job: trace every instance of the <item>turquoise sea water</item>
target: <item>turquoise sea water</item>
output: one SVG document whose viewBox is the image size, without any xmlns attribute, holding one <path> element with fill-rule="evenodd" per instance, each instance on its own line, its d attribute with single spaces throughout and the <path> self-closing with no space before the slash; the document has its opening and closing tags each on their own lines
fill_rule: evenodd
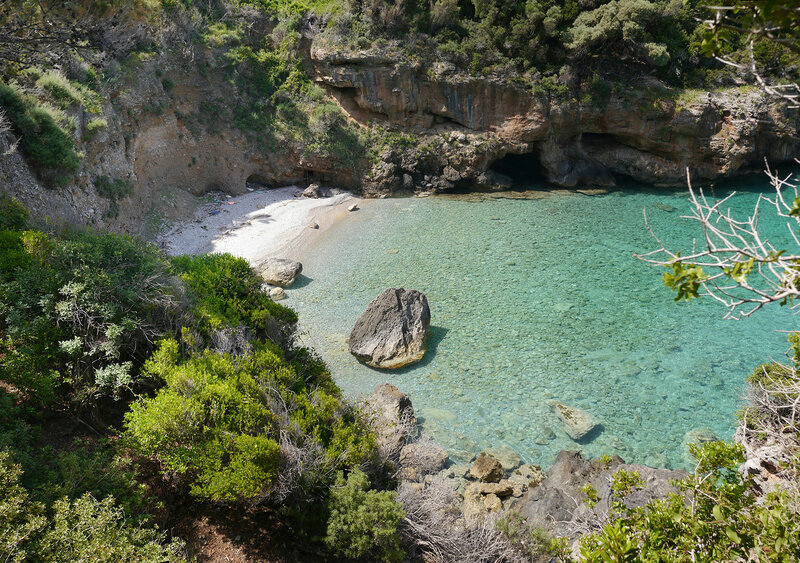
<svg viewBox="0 0 800 563">
<path fill-rule="evenodd" d="M 464 459 L 488 446 L 511 445 L 525 461 L 549 467 L 559 450 L 581 448 L 587 457 L 616 452 L 627 461 L 674 468 L 684 466 L 683 436 L 690 429 L 707 426 L 720 437 L 730 438 L 745 376 L 764 360 L 785 358 L 786 335 L 775 331 L 796 328 L 796 319 L 786 310 L 776 306 L 741 321 L 723 320 L 724 309 L 709 298 L 676 304 L 661 280 L 662 270 L 635 259 L 632 254 L 653 249 L 655 243 L 644 227 L 642 211 L 645 207 L 654 230 L 672 248 L 690 249 L 692 237 L 700 234 L 695 222 L 678 218 L 689 210 L 686 192 L 622 191 L 596 196 L 560 192 L 539 194 L 533 199 L 488 198 L 479 201 L 443 197 L 377 200 L 346 216 L 304 260 L 304 275 L 284 303 L 299 311 L 304 338 L 326 359 L 339 385 L 352 396 L 368 392 L 386 380 L 408 393 L 426 431 L 443 444 L 455 459 Z M 366 305 L 386 287 L 415 288 L 427 294 L 432 314 L 432 336 L 423 362 L 391 373 L 360 365 L 347 351 L 347 335 Z M 568 437 L 547 402 L 555 399 L 591 412 L 602 422 L 603 430 L 587 443 L 576 444 Z M 761 189 L 770 189 L 760 176 L 739 183 L 730 208 L 746 216 Z"/>
</svg>

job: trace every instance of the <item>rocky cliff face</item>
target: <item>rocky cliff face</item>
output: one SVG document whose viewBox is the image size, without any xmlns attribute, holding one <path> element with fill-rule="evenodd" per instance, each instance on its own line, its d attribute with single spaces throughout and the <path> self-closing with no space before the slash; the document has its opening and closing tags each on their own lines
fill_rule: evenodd
<svg viewBox="0 0 800 563">
<path fill-rule="evenodd" d="M 744 88 L 715 92 L 675 93 L 645 78 L 635 89 L 554 103 L 546 93 L 536 94 L 519 81 L 464 76 L 442 64 L 429 69 L 388 57 L 365 53 L 345 53 L 317 43 L 310 50 L 317 79 L 331 89 L 354 118 L 382 120 L 388 124 L 425 135 L 450 131 L 459 132 L 453 143 L 446 143 L 431 162 L 421 163 L 394 154 L 386 159 L 389 163 L 366 186 L 378 192 L 410 184 L 403 176 L 411 176 L 416 187 L 438 190 L 459 187 L 507 186 L 515 177 L 540 176 L 555 186 L 608 185 L 626 177 L 660 186 L 684 185 L 687 167 L 694 179 L 707 180 L 734 174 L 752 166 L 761 166 L 764 157 L 775 164 L 796 157 L 800 148 L 797 114 L 769 101 L 756 89 Z"/>
<path fill-rule="evenodd" d="M 98 226 L 148 237 L 165 221 L 190 214 L 199 196 L 215 188 L 233 195 L 244 192 L 248 180 L 272 186 L 319 181 L 377 196 L 400 192 L 439 192 L 454 189 L 501 189 L 538 179 L 559 187 L 608 186 L 626 177 L 658 186 L 684 186 L 687 167 L 695 180 L 710 180 L 762 166 L 765 156 L 772 164 L 789 160 L 800 154 L 799 115 L 767 99 L 754 87 L 713 92 L 672 92 L 657 83 L 645 80 L 637 87 L 556 102 L 544 91 L 537 92 L 522 80 L 467 76 L 442 62 L 426 66 L 377 52 L 345 52 L 329 46 L 320 38 L 306 40 L 308 71 L 326 89 L 358 128 L 377 124 L 386 140 L 376 146 L 356 147 L 361 160 L 343 163 L 309 149 L 309 141 L 284 131 L 281 142 L 262 142 L 273 133 L 265 129 L 244 131 L 236 125 L 239 99 L 215 53 L 207 49 L 184 53 L 164 53 L 128 66 L 117 64 L 105 89 L 103 116 L 109 125 L 93 135 L 85 128 L 92 116 L 79 109 L 70 109 L 83 158 L 81 169 L 67 187 L 48 188 L 30 171 L 20 154 L 0 154 L 0 178 L 5 192 L 20 199 L 32 209 L 34 217 Z M 97 181 L 100 177 L 127 182 L 133 193 L 114 202 L 98 195 Z M 7 133 L 0 142 L 6 148 L 15 140 Z M 391 134 L 403 133 L 406 142 L 393 142 Z"/>
</svg>

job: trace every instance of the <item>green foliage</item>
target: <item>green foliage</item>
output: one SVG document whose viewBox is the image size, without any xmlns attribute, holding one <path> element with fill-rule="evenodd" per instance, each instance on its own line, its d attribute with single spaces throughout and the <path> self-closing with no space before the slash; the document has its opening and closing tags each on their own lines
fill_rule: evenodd
<svg viewBox="0 0 800 563">
<path fill-rule="evenodd" d="M 343 473 L 339 473 L 329 499 L 330 516 L 327 527 L 326 544 L 335 554 L 354 559 L 369 556 L 373 560 L 400 562 L 403 558 L 397 527 L 406 514 L 396 501 L 394 492 L 369 490 L 369 481 L 366 475 L 356 468 L 348 476 L 346 481 Z"/>
<path fill-rule="evenodd" d="M 64 125 L 64 118 L 43 105 L 32 96 L 24 94 L 18 88 L 0 81 L 0 108 L 4 109 L 16 133 L 21 136 L 20 149 L 33 165 L 41 171 L 56 171 L 58 175 L 56 181 L 64 181 L 64 175 L 77 171 L 80 166 L 80 157 L 75 150 L 74 140 Z"/>
<path fill-rule="evenodd" d="M 662 7 L 647 0 L 613 0 L 593 10 L 581 13 L 575 20 L 568 33 L 569 41 L 567 45 L 571 48 L 584 51 L 592 51 L 602 44 L 604 49 L 608 49 L 610 45 L 618 45 L 622 50 L 640 58 L 649 64 L 656 66 L 664 66 L 668 61 L 670 56 L 665 44 L 656 42 L 651 31 L 654 23 L 663 16 Z"/>
<path fill-rule="evenodd" d="M 153 399 L 141 398 L 126 416 L 126 441 L 142 455 L 156 457 L 172 470 L 191 475 L 193 495 L 216 500 L 260 499 L 268 496 L 277 477 L 279 448 L 277 443 L 282 429 L 299 434 L 297 442 L 319 444 L 325 452 L 329 464 L 357 465 L 374 454 L 374 437 L 359 418 L 343 404 L 327 372 L 319 373 L 314 363 L 299 359 L 289 363 L 273 344 L 256 344 L 252 352 L 236 357 L 218 355 L 207 351 L 182 361 L 177 340 L 163 340 L 143 369 L 147 375 L 166 384 Z"/>
<path fill-rule="evenodd" d="M 104 175 L 94 178 L 94 185 L 97 191 L 98 195 L 110 200 L 109 210 L 104 214 L 108 218 L 114 218 L 118 216 L 119 210 L 119 200 L 129 196 L 133 193 L 133 187 L 131 181 L 118 178 L 112 179 Z"/>
<path fill-rule="evenodd" d="M 29 211 L 17 199 L 0 194 L 0 231 L 7 229 L 14 230 L 21 230 L 25 228 L 29 215 Z"/>
<path fill-rule="evenodd" d="M 11 464 L 7 452 L 0 450 L 0 556 L 4 561 L 19 562 L 26 560 L 28 554 L 25 549 L 27 540 L 45 526 L 46 520 L 41 514 L 43 508 L 37 504 L 31 504 L 26 491 L 18 482 L 21 471 L 19 466 Z"/>
<path fill-rule="evenodd" d="M 42 503 L 31 501 L 27 490 L 19 484 L 21 473 L 19 466 L 11 464 L 7 453 L 0 451 L 0 554 L 4 561 L 36 561 L 49 562 L 74 561 L 115 562 L 119 561 L 164 562 L 182 561 L 180 543 L 174 542 L 166 547 L 162 543 L 162 537 L 156 530 L 131 523 L 126 519 L 124 511 L 110 496 L 98 502 L 88 493 L 72 501 L 65 497 L 57 500 L 46 508 Z"/>
<path fill-rule="evenodd" d="M 698 561 L 764 560 L 773 561 L 792 561 L 800 557 L 800 519 L 789 492 L 780 490 L 770 493 L 761 501 L 753 494 L 749 476 L 743 476 L 736 470 L 743 459 L 741 446 L 713 441 L 694 451 L 699 456 L 698 473 L 676 483 L 682 492 L 635 510 L 622 507 L 618 518 L 606 525 L 600 533 L 586 536 L 581 541 L 581 552 L 585 561 L 683 561 L 689 552 Z M 631 483 L 629 477 L 620 480 L 620 493 L 624 492 Z"/>
<path fill-rule="evenodd" d="M 240 358 L 233 358 L 208 352 L 182 363 L 176 363 L 177 343 L 173 339 L 161 342 L 158 352 L 143 367 L 147 375 L 163 380 L 167 385 L 152 399 L 140 399 L 126 416 L 127 438 L 132 446 L 143 455 L 157 457 L 171 469 L 183 474 L 191 470 L 195 475 L 191 493 L 198 496 L 221 500 L 251 499 L 268 494 L 277 470 L 279 447 L 272 437 L 277 437 L 278 419 L 269 408 L 265 391 L 268 385 L 282 386 L 294 381 L 296 376 L 276 351 L 265 347 Z"/>
<path fill-rule="evenodd" d="M 173 291 L 169 281 L 169 267 L 156 247 L 124 236 L 86 232 L 67 233 L 61 238 L 53 238 L 36 231 L 15 232 L 3 230 L 0 236 L 1 281 L 0 302 L 0 367 L 4 372 L 4 378 L 43 404 L 59 399 L 80 404 L 93 401 L 101 395 L 117 396 L 135 381 L 131 362 L 140 362 L 148 352 L 153 336 L 169 329 L 174 302 Z"/>
<path fill-rule="evenodd" d="M 181 279 L 185 282 L 195 297 L 193 304 L 192 311 L 201 333 L 208 336 L 212 330 L 227 326 L 235 327 L 243 325 L 260 332 L 277 327 L 284 331 L 290 331 L 297 319 L 296 313 L 273 301 L 260 289 L 263 281 L 252 269 L 244 259 L 225 254 L 211 254 L 200 256 L 181 256 L 173 258 L 172 262 Z"/>
<path fill-rule="evenodd" d="M 154 529 L 127 524 L 124 511 L 116 505 L 112 496 L 97 502 L 91 495 L 85 495 L 73 501 L 65 499 L 57 501 L 52 508 L 53 514 L 51 524 L 37 543 L 36 550 L 40 561 L 86 561 L 115 563 L 121 561 L 133 561 L 159 563 L 183 561 L 180 544 L 176 542 L 166 546 L 161 544 L 162 536 Z"/>
<path fill-rule="evenodd" d="M 552 555 L 567 561 L 567 538 L 555 538 L 548 534 L 546 530 L 540 527 L 530 525 L 522 514 L 517 510 L 511 509 L 496 521 L 496 527 L 516 548 L 519 552 L 523 554 L 531 561 L 552 560 Z"/>
<path fill-rule="evenodd" d="M 87 123 L 86 128 L 87 132 L 90 136 L 95 134 L 99 131 L 107 127 L 107 121 L 102 118 L 91 118 Z"/>
<path fill-rule="evenodd" d="M 676 260 L 671 264 L 672 272 L 668 272 L 664 273 L 663 278 L 664 285 L 677 293 L 675 300 L 677 302 L 683 300 L 688 301 L 699 296 L 699 290 L 702 284 L 707 278 L 701 267 L 692 264 L 686 265 L 680 260 Z"/>
</svg>

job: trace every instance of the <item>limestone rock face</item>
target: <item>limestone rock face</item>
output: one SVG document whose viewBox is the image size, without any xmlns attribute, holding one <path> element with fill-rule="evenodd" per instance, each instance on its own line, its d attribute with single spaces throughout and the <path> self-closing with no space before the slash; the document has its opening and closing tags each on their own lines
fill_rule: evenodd
<svg viewBox="0 0 800 563">
<path fill-rule="evenodd" d="M 474 462 L 470 470 L 470 475 L 474 478 L 484 482 L 498 482 L 504 477 L 504 473 L 502 465 L 497 459 L 489 455 L 481 455 Z"/>
<path fill-rule="evenodd" d="M 573 440 L 578 441 L 584 438 L 600 425 L 599 421 L 591 414 L 576 407 L 569 406 L 559 402 L 554 402 L 552 407 L 562 422 L 566 432 Z"/>
<path fill-rule="evenodd" d="M 397 387 L 388 383 L 384 383 L 377 386 L 373 392 L 367 399 L 367 411 L 373 418 L 373 425 L 376 430 L 376 440 L 378 448 L 391 459 L 400 451 L 407 440 L 415 422 L 413 406 L 408 396 L 400 391 Z"/>
<path fill-rule="evenodd" d="M 593 518 L 592 510 L 581 501 L 587 497 L 580 489 L 588 482 L 594 487 L 600 499 L 594 509 L 600 516 L 609 510 L 611 495 L 611 475 L 620 469 L 638 472 L 644 485 L 642 489 L 632 492 L 623 501 L 628 508 L 641 507 L 656 498 L 663 498 L 677 491 L 670 483 L 674 480 L 685 478 L 687 472 L 652 468 L 639 465 L 627 464 L 617 456 L 605 461 L 599 458 L 586 461 L 578 451 L 561 451 L 540 485 L 529 489 L 528 494 L 520 499 L 514 499 L 513 507 L 521 511 L 530 524 L 543 526 L 556 535 L 575 537 L 579 528 L 572 523 L 582 519 Z"/>
<path fill-rule="evenodd" d="M 430 325 L 430 312 L 426 296 L 419 291 L 400 288 L 390 288 L 381 293 L 370 303 L 365 311 L 357 320 L 350 334 L 349 343 L 350 352 L 360 360 L 373 367 L 388 369 L 398 368 L 421 359 L 425 352 L 425 341 Z"/>
<path fill-rule="evenodd" d="M 267 258 L 258 265 L 257 269 L 260 273 L 262 277 L 267 283 L 281 287 L 287 287 L 291 286 L 302 271 L 302 263 L 291 260 L 280 258 Z"/>
</svg>

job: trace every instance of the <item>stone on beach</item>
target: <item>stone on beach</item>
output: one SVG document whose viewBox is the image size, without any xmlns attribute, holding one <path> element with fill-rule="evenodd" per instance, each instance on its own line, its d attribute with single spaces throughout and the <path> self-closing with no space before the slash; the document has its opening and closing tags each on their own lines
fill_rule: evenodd
<svg viewBox="0 0 800 563">
<path fill-rule="evenodd" d="M 425 352 L 425 341 L 430 325 L 430 312 L 426 296 L 419 291 L 400 288 L 390 288 L 378 295 L 368 306 L 356 322 L 350 334 L 349 349 L 352 354 L 371 367 L 390 369 L 398 368 L 422 359 Z"/>
<path fill-rule="evenodd" d="M 508 472 L 518 468 L 521 464 L 521 458 L 510 446 L 503 444 L 498 447 L 485 449 L 478 455 L 485 455 L 493 457 L 499 461 L 504 471 Z"/>
<path fill-rule="evenodd" d="M 320 187 L 319 184 L 311 183 L 302 193 L 302 197 L 311 198 L 319 198 L 325 196 Z"/>
<path fill-rule="evenodd" d="M 302 271 L 302 264 L 299 262 L 282 258 L 267 258 L 257 265 L 257 269 L 265 281 L 272 285 L 283 287 L 287 287 L 291 286 Z"/>
<path fill-rule="evenodd" d="M 269 296 L 273 301 L 277 301 L 285 298 L 286 294 L 283 288 L 279 287 L 272 287 L 269 291 Z"/>
<path fill-rule="evenodd" d="M 559 402 L 555 402 L 551 405 L 562 422 L 565 430 L 572 440 L 578 441 L 582 439 L 592 432 L 600 423 L 593 415 L 576 407 L 569 406 Z"/>
</svg>

